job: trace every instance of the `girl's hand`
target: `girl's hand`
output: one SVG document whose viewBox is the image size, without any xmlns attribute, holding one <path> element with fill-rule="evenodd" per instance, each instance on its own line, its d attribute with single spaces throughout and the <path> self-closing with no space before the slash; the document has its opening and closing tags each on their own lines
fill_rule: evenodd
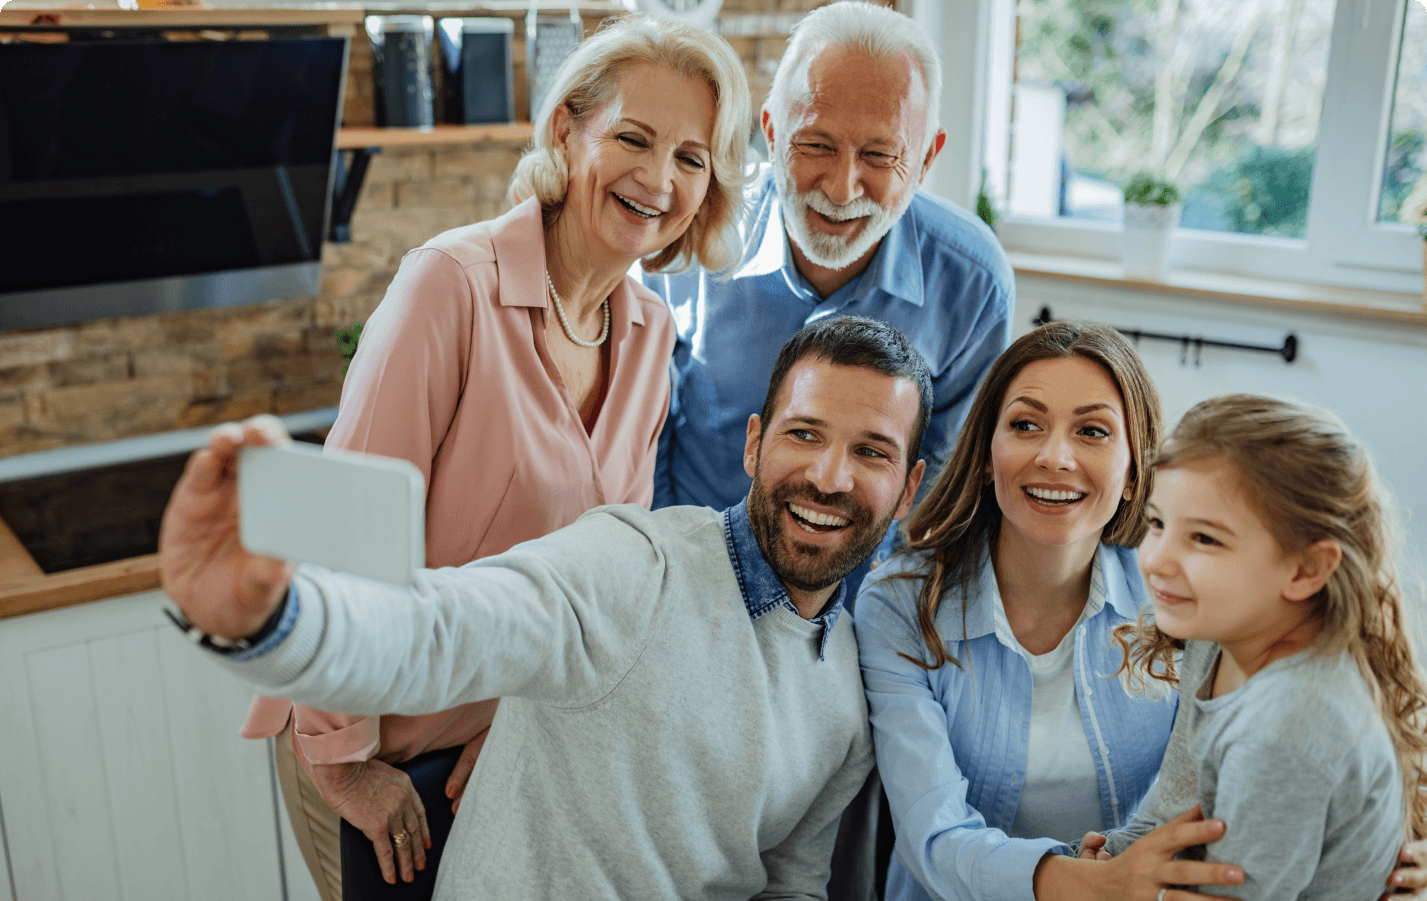
<svg viewBox="0 0 1427 901">
<path fill-rule="evenodd" d="M 1107 840 L 1105 836 L 1099 833 L 1091 831 L 1086 833 L 1080 843 L 1079 859 L 1092 860 L 1108 860 L 1112 857 L 1107 851 L 1103 850 Z"/>
<path fill-rule="evenodd" d="M 1406 843 L 1400 851 L 1398 860 L 1401 865 L 1390 874 L 1388 881 L 1388 892 L 1383 897 L 1384 901 L 1402 901 L 1407 898 L 1416 901 L 1427 901 L 1427 858 L 1427 839 Z"/>
</svg>

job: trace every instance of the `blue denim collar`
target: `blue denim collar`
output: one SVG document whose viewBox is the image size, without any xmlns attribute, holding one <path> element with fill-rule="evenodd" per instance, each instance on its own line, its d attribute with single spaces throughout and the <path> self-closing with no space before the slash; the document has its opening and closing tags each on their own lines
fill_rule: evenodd
<svg viewBox="0 0 1427 901">
<path fill-rule="evenodd" d="M 780 606 L 798 614 L 783 584 L 771 567 L 758 544 L 752 529 L 746 499 L 724 511 L 724 531 L 731 561 L 751 620 L 755 621 L 765 614 Z M 809 621 L 823 627 L 819 647 L 819 660 L 823 660 L 828 640 L 841 610 L 845 589 L 844 584 L 840 582 L 824 613 Z"/>
</svg>

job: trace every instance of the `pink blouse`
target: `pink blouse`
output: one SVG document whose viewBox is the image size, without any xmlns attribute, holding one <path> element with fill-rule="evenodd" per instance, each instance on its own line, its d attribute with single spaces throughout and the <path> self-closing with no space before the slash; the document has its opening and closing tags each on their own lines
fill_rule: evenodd
<svg viewBox="0 0 1427 901">
<path fill-rule="evenodd" d="M 669 362 L 675 340 L 669 314 L 657 296 L 627 278 L 612 292 L 608 388 L 592 432 L 588 432 L 546 348 L 548 306 L 541 210 L 531 199 L 498 219 L 447 231 L 406 255 L 384 299 L 368 321 L 343 389 L 339 414 L 326 445 L 410 460 L 422 470 L 427 482 L 426 531 L 428 567 L 453 566 L 498 553 L 567 525 L 591 507 L 611 503 L 650 504 L 657 440 L 670 403 Z M 496 704 L 493 699 L 423 716 L 355 717 L 324 712 L 261 695 L 252 705 L 241 734 L 251 739 L 277 735 L 293 715 L 297 747 L 308 764 L 336 764 L 376 757 L 395 764 L 427 751 L 468 743 L 488 729 Z"/>
</svg>

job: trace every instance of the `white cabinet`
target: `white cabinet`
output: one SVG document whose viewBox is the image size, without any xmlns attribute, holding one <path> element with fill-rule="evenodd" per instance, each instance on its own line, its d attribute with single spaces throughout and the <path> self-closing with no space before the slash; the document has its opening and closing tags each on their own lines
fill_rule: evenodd
<svg viewBox="0 0 1427 901">
<path fill-rule="evenodd" d="M 277 793 L 268 742 L 243 740 L 237 734 L 253 691 L 204 658 L 161 616 L 162 592 L 148 593 L 0 621 L 0 824 L 5 852 L 0 862 L 0 897 L 61 900 L 244 901 L 316 897 L 288 831 Z"/>
</svg>

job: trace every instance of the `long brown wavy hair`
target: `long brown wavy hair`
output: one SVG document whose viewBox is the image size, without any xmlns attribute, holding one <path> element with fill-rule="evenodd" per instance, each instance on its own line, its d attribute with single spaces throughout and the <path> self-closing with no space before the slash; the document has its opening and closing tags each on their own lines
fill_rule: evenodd
<svg viewBox="0 0 1427 901">
<path fill-rule="evenodd" d="M 1154 469 L 1172 468 L 1195 460 L 1222 459 L 1235 471 L 1245 494 L 1281 549 L 1291 553 L 1326 539 L 1339 544 L 1342 561 L 1313 600 L 1323 625 L 1314 647 L 1326 654 L 1348 653 L 1358 666 L 1394 745 L 1402 771 L 1407 829 L 1413 838 L 1427 837 L 1427 816 L 1418 802 L 1420 790 L 1427 789 L 1427 686 L 1410 643 L 1403 596 L 1393 559 L 1393 521 L 1366 450 L 1331 413 L 1295 403 L 1243 393 L 1206 399 L 1189 410 L 1171 434 L 1154 463 Z M 1124 667 L 1132 684 L 1147 685 L 1150 678 L 1177 685 L 1176 657 L 1185 644 L 1157 630 L 1152 612 L 1146 609 L 1136 623 L 1119 626 L 1114 636 L 1126 653 Z"/>
<path fill-rule="evenodd" d="M 905 521 L 905 553 L 929 551 L 927 565 L 902 576 L 923 580 L 918 603 L 919 625 L 929 662 L 907 654 L 901 656 L 930 670 L 949 663 L 961 666 L 948 652 L 935 621 L 943 597 L 951 589 L 960 589 L 964 622 L 967 602 L 998 534 L 1002 515 L 993 488 L 984 477 L 991 460 L 991 446 L 1008 388 L 1024 367 L 1036 361 L 1080 357 L 1102 366 L 1120 391 L 1131 455 L 1127 486 L 1133 491 L 1130 499 L 1122 502 L 1102 532 L 1102 542 L 1136 547 L 1145 534 L 1144 509 L 1150 489 L 1149 465 L 1159 441 L 1162 425 L 1159 396 L 1136 351 L 1118 331 L 1099 325 L 1062 321 L 1045 324 L 1016 340 L 993 365 L 982 384 L 959 435 L 955 451 L 927 495 Z"/>
</svg>

